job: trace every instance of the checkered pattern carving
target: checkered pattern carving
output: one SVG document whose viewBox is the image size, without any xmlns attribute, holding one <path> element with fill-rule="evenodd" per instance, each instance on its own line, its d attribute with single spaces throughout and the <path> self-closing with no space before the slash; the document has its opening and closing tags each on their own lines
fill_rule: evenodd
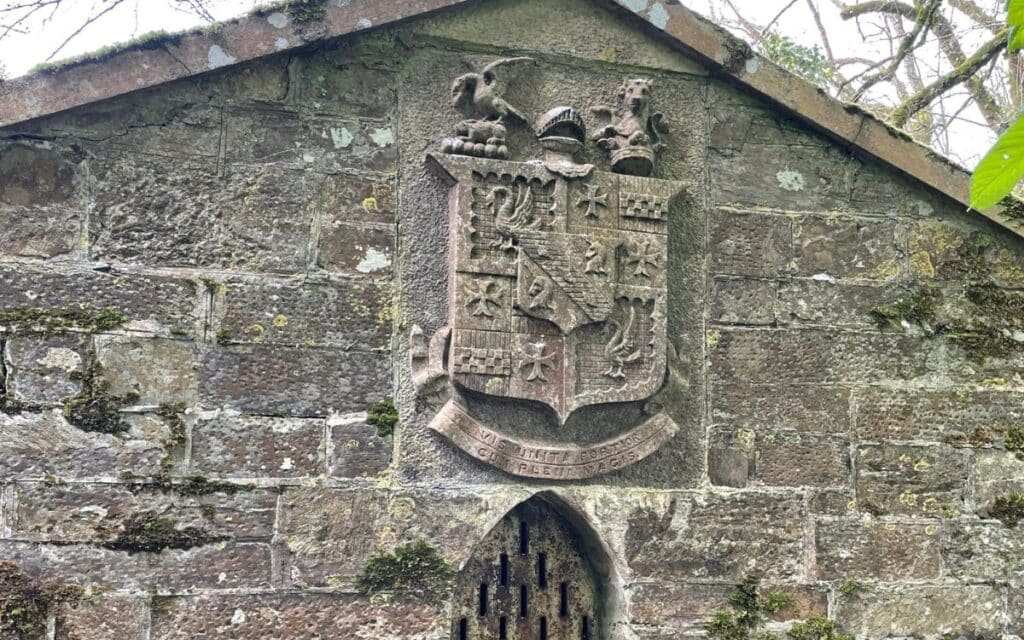
<svg viewBox="0 0 1024 640">
<path fill-rule="evenodd" d="M 510 360 L 505 350 L 501 349 L 456 346 L 453 351 L 453 358 L 452 363 L 455 373 L 503 376 L 509 376 L 511 372 Z"/>
<path fill-rule="evenodd" d="M 667 208 L 665 199 L 656 195 L 632 192 L 624 192 L 621 194 L 624 204 L 622 211 L 623 217 L 632 218 L 640 218 L 652 220 L 663 220 L 667 212 Z"/>
</svg>

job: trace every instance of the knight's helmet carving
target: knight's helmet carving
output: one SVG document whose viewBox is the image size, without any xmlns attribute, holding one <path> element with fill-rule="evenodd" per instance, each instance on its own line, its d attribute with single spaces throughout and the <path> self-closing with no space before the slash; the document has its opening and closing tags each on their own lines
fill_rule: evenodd
<svg viewBox="0 0 1024 640">
<path fill-rule="evenodd" d="M 596 640 L 601 637 L 604 589 L 596 567 L 583 546 L 587 535 L 560 513 L 560 508 L 542 496 L 535 496 L 511 510 L 477 545 L 459 575 L 456 586 L 452 635 L 453 640 Z"/>
</svg>

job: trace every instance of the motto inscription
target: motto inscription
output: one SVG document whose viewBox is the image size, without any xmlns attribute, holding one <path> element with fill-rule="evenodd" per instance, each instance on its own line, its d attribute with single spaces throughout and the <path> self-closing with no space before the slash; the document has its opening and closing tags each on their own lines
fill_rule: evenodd
<svg viewBox="0 0 1024 640">
<path fill-rule="evenodd" d="M 443 350 L 434 347 L 429 369 L 448 377 L 452 398 L 431 422 L 431 428 L 475 458 L 520 476 L 569 479 L 586 478 L 624 467 L 652 453 L 678 429 L 663 410 L 611 439 L 599 443 L 537 442 L 494 430 L 474 418 L 460 401 L 462 391 L 542 403 L 552 410 L 556 432 L 576 410 L 590 405 L 642 401 L 657 393 L 666 377 L 666 321 L 669 206 L 684 185 L 648 177 L 660 146 L 656 136 L 667 129 L 659 117 L 649 116 L 650 81 L 629 81 L 623 87 L 642 87 L 641 104 L 625 91 L 618 124 L 604 127 L 598 145 L 613 152 L 612 173 L 575 162 L 575 154 L 587 140 L 582 119 L 572 107 L 555 107 L 539 120 L 535 128 L 546 156 L 535 162 L 509 162 L 504 136 L 470 141 L 463 132 L 504 130 L 508 123 L 526 120 L 503 96 L 500 71 L 531 66 L 531 59 L 512 59 L 489 64 L 482 73 L 460 77 L 453 87 L 453 105 L 480 118 L 459 123 L 454 139 L 445 139 L 442 153 L 428 154 L 429 163 L 454 182 L 450 196 L 450 323 L 433 342 L 448 341 Z"/>
</svg>

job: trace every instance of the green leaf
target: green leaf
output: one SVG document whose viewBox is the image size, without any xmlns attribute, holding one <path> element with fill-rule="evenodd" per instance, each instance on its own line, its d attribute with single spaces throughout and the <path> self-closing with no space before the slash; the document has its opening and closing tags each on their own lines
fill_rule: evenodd
<svg viewBox="0 0 1024 640">
<path fill-rule="evenodd" d="M 1008 39 L 1007 52 L 1010 53 L 1024 49 L 1024 27 L 1016 26 L 1011 29 Z"/>
<path fill-rule="evenodd" d="M 1024 0 L 1008 0 L 1007 5 L 1007 22 L 1011 27 L 1016 26 L 1024 26 Z"/>
<path fill-rule="evenodd" d="M 996 204 L 1011 191 L 1024 175 L 1024 118 L 1019 117 L 1000 137 L 979 163 L 972 176 L 970 188 L 970 198 L 972 208 L 980 210 L 986 209 Z"/>
</svg>

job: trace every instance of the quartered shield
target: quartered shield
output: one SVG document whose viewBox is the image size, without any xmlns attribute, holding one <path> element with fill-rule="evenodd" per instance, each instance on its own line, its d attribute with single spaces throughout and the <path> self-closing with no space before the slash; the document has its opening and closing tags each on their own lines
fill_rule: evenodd
<svg viewBox="0 0 1024 640">
<path fill-rule="evenodd" d="M 677 182 L 592 171 L 584 177 L 571 179 L 549 171 L 544 165 L 449 155 L 430 155 L 455 181 L 450 199 L 450 248 L 454 264 L 450 285 L 451 339 L 447 361 L 450 378 L 461 387 L 495 396 L 531 400 L 549 405 L 562 425 L 576 409 L 593 404 L 642 400 L 654 394 L 664 382 L 666 362 L 667 237 L 669 204 L 683 186 Z"/>
</svg>

